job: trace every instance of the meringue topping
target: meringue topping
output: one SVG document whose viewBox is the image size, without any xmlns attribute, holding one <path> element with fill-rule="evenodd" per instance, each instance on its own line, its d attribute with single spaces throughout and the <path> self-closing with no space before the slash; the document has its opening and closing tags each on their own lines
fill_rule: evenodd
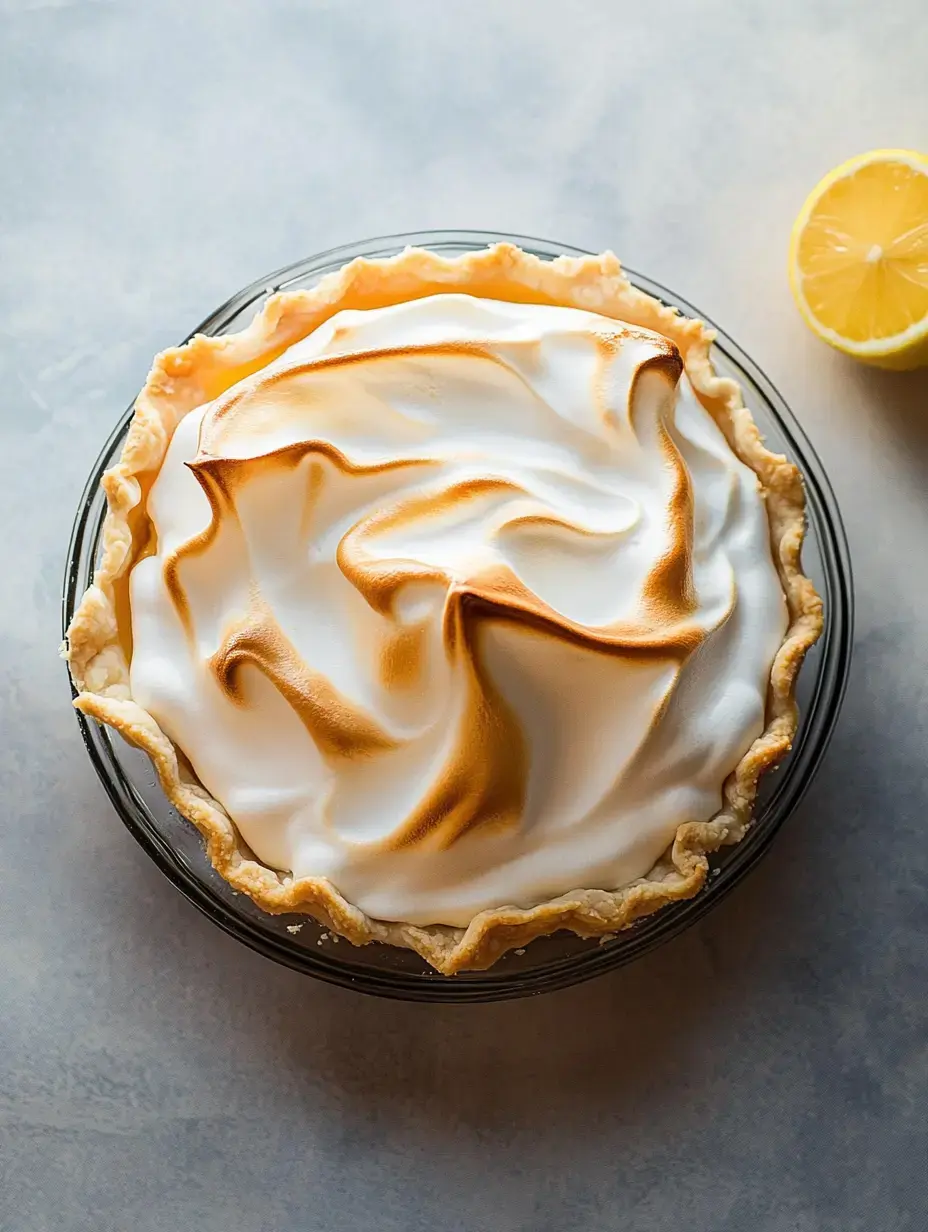
<svg viewBox="0 0 928 1232">
<path fill-rule="evenodd" d="M 441 294 L 382 309 L 341 311 L 273 362 L 181 420 L 147 500 L 148 546 L 131 573 L 132 694 L 188 757 L 204 787 L 220 800 L 259 859 L 286 874 L 324 877 L 371 917 L 412 923 L 466 925 L 480 909 L 530 905 L 575 888 L 613 888 L 647 872 L 685 820 L 705 820 L 720 808 L 723 781 L 763 727 L 767 680 L 786 628 L 786 606 L 769 550 L 767 518 L 755 475 L 735 455 L 689 385 L 677 347 L 662 336 L 578 309 Z"/>
</svg>

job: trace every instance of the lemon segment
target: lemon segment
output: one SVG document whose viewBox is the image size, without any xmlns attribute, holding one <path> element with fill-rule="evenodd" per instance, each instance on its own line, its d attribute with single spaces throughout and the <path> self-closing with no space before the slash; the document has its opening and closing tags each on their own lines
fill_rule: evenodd
<svg viewBox="0 0 928 1232">
<path fill-rule="evenodd" d="M 865 362 L 893 368 L 909 368 L 928 363 L 928 156 L 905 150 L 877 150 L 848 161 L 827 175 L 808 197 L 794 225 L 790 245 L 789 268 L 792 291 L 804 319 L 818 336 L 838 349 Z"/>
</svg>

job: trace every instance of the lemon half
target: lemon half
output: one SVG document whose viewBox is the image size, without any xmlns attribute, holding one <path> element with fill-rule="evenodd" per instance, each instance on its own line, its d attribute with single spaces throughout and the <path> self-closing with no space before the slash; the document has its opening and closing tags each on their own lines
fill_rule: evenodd
<svg viewBox="0 0 928 1232">
<path fill-rule="evenodd" d="M 876 150 L 849 160 L 828 174 L 809 195 L 794 225 L 790 241 L 789 269 L 792 291 L 805 321 L 820 338 L 847 354 L 865 362 L 889 368 L 914 368 L 928 363 L 928 156 L 910 150 Z"/>
</svg>

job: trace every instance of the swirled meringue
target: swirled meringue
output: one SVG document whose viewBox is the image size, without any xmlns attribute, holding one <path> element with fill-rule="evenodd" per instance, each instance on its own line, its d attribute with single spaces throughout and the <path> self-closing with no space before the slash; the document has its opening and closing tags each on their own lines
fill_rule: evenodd
<svg viewBox="0 0 928 1232">
<path fill-rule="evenodd" d="M 147 500 L 152 539 L 131 573 L 132 694 L 179 747 L 261 861 L 295 876 L 321 875 L 372 918 L 463 926 L 484 908 L 534 904 L 576 887 L 612 889 L 648 872 L 683 821 L 708 819 L 720 808 L 723 781 L 763 728 L 769 669 L 787 628 L 786 604 L 770 552 L 768 520 L 755 474 L 737 458 L 693 392 L 674 344 L 659 335 L 576 308 L 511 303 L 443 293 L 382 309 L 342 311 L 264 368 L 181 420 Z"/>
</svg>

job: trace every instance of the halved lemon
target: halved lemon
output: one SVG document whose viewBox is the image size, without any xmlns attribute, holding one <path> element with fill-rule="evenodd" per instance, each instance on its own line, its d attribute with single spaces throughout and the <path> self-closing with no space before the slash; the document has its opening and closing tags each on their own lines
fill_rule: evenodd
<svg viewBox="0 0 928 1232">
<path fill-rule="evenodd" d="M 798 306 L 806 322 L 819 337 L 845 353 L 863 361 L 889 368 L 914 368 L 928 363 L 928 156 L 908 150 L 876 150 L 847 161 L 824 178 L 809 195 L 792 229 L 789 259 L 790 284 Z"/>
</svg>

